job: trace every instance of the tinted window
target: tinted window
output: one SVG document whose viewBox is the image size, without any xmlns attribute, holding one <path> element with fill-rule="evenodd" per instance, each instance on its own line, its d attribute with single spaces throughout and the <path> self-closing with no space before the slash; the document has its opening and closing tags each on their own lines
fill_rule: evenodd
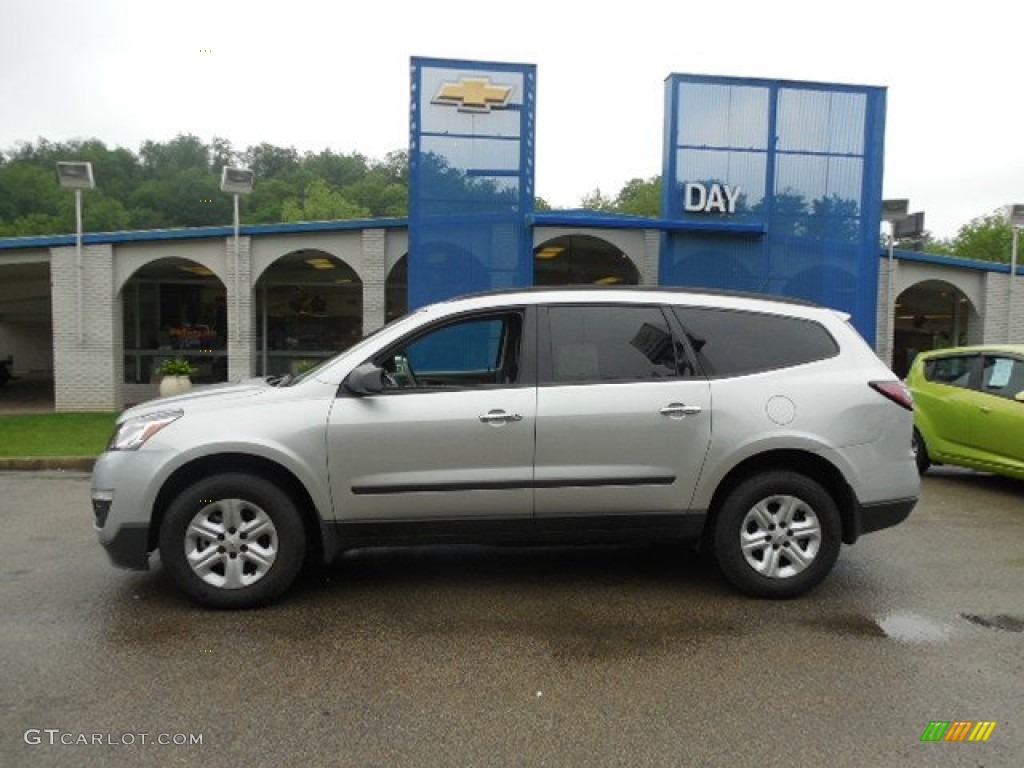
<svg viewBox="0 0 1024 768">
<path fill-rule="evenodd" d="M 586 382 L 658 379 L 677 375 L 677 346 L 663 312 L 659 308 L 638 306 L 569 306 L 551 308 L 549 312 L 551 353 L 551 379 L 556 382 Z"/>
<path fill-rule="evenodd" d="M 714 376 L 730 376 L 791 366 L 828 358 L 838 354 L 838 347 L 834 339 L 824 327 L 813 321 L 769 314 L 707 308 L 676 307 L 675 311 L 705 373 Z"/>
<path fill-rule="evenodd" d="M 926 380 L 958 387 L 968 387 L 975 356 L 958 356 L 942 357 L 926 360 L 924 364 L 924 376 Z"/>
<path fill-rule="evenodd" d="M 985 356 L 984 361 L 982 380 L 982 391 L 992 394 L 1012 399 L 1020 392 L 1024 390 L 1024 361 L 1013 358 L 996 356 Z"/>
<path fill-rule="evenodd" d="M 434 328 L 390 350 L 376 362 L 389 374 L 389 385 L 395 388 L 432 387 L 463 387 L 499 384 L 513 384 L 517 381 L 518 370 L 521 318 L 517 313 L 476 317 L 460 320 Z"/>
</svg>

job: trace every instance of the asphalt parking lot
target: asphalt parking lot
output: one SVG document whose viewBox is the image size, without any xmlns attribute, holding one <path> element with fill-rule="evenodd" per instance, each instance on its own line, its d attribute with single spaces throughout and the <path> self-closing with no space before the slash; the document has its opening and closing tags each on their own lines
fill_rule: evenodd
<svg viewBox="0 0 1024 768">
<path fill-rule="evenodd" d="M 1024 483 L 952 470 L 925 477 L 922 502 L 903 526 L 867 536 L 844 551 L 830 580 L 806 598 L 785 602 L 753 601 L 733 593 L 711 567 L 676 548 L 374 550 L 351 555 L 329 568 L 308 573 L 280 604 L 256 612 L 210 612 L 191 606 L 166 583 L 158 567 L 146 574 L 111 568 L 91 529 L 87 474 L 64 472 L 0 472 L 0 595 L 4 612 L 0 632 L 0 766 L 324 765 L 378 766 L 1021 766 L 1024 738 Z M 930 721 L 996 722 L 985 743 L 920 741 Z"/>
</svg>

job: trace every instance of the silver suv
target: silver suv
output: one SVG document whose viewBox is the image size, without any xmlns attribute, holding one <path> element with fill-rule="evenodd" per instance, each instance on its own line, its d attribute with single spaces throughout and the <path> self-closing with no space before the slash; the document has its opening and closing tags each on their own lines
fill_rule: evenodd
<svg viewBox="0 0 1024 768">
<path fill-rule="evenodd" d="M 842 543 L 906 519 L 920 490 L 912 449 L 912 403 L 905 387 L 838 312 L 806 304 L 754 296 L 653 289 L 562 288 L 483 294 L 440 303 L 409 314 L 298 378 L 245 382 L 148 402 L 124 412 L 92 476 L 92 500 L 99 539 L 116 565 L 145 570 L 155 549 L 172 581 L 199 603 L 217 607 L 251 607 L 278 597 L 307 562 L 327 562 L 351 548 L 415 543 L 589 543 L 672 537 L 700 541 L 713 553 L 724 576 L 744 593 L 760 597 L 792 597 L 820 584 L 835 563 Z"/>
</svg>

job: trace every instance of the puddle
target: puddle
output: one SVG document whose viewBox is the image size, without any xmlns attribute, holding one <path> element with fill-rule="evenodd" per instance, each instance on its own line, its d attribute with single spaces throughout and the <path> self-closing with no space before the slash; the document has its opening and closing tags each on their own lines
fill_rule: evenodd
<svg viewBox="0 0 1024 768">
<path fill-rule="evenodd" d="M 951 625 L 942 623 L 911 612 L 897 611 L 876 619 L 865 615 L 849 614 L 829 616 L 815 620 L 813 624 L 833 634 L 844 637 L 858 637 L 887 638 L 906 643 L 926 643 L 943 641 L 949 639 L 953 629 Z"/>
<path fill-rule="evenodd" d="M 885 616 L 877 621 L 878 626 L 887 637 L 899 641 L 909 643 L 923 643 L 938 642 L 948 640 L 952 633 L 952 627 L 947 625 L 911 612 L 895 612 Z"/>
<path fill-rule="evenodd" d="M 883 637 L 887 635 L 876 622 L 866 616 L 856 615 L 840 615 L 823 618 L 813 623 L 836 635 L 843 636 L 874 637 Z"/>
<path fill-rule="evenodd" d="M 983 627 L 1018 633 L 1024 632 L 1024 618 L 1003 614 L 980 615 L 974 614 L 961 614 L 961 617 L 972 623 Z"/>
</svg>

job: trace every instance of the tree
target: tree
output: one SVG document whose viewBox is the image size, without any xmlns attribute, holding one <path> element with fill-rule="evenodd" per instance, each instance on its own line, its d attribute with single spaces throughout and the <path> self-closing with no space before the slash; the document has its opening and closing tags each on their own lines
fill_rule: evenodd
<svg viewBox="0 0 1024 768">
<path fill-rule="evenodd" d="M 288 198 L 282 206 L 281 216 L 283 221 L 313 221 L 351 219 L 370 217 L 369 210 L 351 201 L 335 190 L 331 189 L 323 179 L 315 179 L 306 187 L 302 198 Z"/>
<path fill-rule="evenodd" d="M 302 167 L 318 178 L 325 180 L 332 187 L 341 188 L 358 182 L 365 178 L 370 168 L 367 158 L 360 154 L 344 155 L 335 154 L 328 148 L 317 154 L 308 154 L 303 158 Z"/>
<path fill-rule="evenodd" d="M 662 188 L 660 176 L 653 176 L 646 180 L 638 178 L 632 179 L 626 183 L 615 198 L 614 209 L 619 213 L 641 216 L 658 217 L 660 213 Z"/>
<path fill-rule="evenodd" d="M 987 215 L 978 217 L 961 227 L 953 241 L 953 250 L 957 257 L 986 261 L 1009 263 L 1012 246 L 1013 229 L 1005 219 L 1001 210 L 997 210 Z"/>
<path fill-rule="evenodd" d="M 580 205 L 582 209 L 612 212 L 615 210 L 615 203 L 613 199 L 605 196 L 598 187 L 581 198 Z"/>
<path fill-rule="evenodd" d="M 190 135 L 179 135 L 174 139 L 165 143 L 149 141 L 144 142 L 140 150 L 140 158 L 149 178 L 160 175 L 194 169 L 211 171 L 210 151 L 198 137 Z"/>
<path fill-rule="evenodd" d="M 286 177 L 298 171 L 300 164 L 300 158 L 294 147 L 282 148 L 266 143 L 250 147 L 241 155 L 245 165 L 253 171 L 257 179 L 276 178 Z"/>
<path fill-rule="evenodd" d="M 60 210 L 60 190 L 55 170 L 47 171 L 23 160 L 15 160 L 0 167 L 0 222 L 6 223 L 5 230 L 9 235 L 38 234 L 42 233 L 27 231 L 20 231 L 24 226 L 24 222 L 17 227 L 13 225 L 15 221 L 32 215 L 49 217 L 57 215 Z"/>
</svg>

